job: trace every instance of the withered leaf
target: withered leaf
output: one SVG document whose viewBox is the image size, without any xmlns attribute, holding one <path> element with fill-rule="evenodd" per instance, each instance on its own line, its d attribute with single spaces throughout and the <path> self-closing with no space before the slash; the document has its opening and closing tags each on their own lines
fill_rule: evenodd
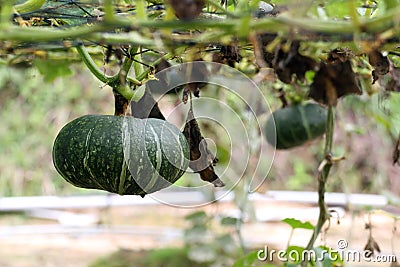
<svg viewBox="0 0 400 267">
<path fill-rule="evenodd" d="M 314 78 L 314 80 L 310 88 L 309 97 L 310 97 L 320 103 L 330 105 L 336 105 L 338 98 L 342 97 L 349 94 L 361 94 L 361 90 L 358 85 L 355 75 L 352 69 L 351 64 L 349 60 L 342 62 L 341 60 L 337 60 L 337 61 L 325 63 L 326 62 L 321 62 L 320 67 Z"/>
<path fill-rule="evenodd" d="M 163 120 L 165 120 L 165 118 L 161 112 L 158 106 L 158 104 L 154 99 L 146 84 L 145 92 L 144 94 L 138 102 L 131 101 L 131 108 L 132 116 L 143 119 L 146 118 L 155 118 Z"/>
<path fill-rule="evenodd" d="M 256 61 L 259 67 L 264 68 L 272 68 L 275 55 L 275 53 L 273 52 L 267 51 L 266 47 L 277 38 L 277 34 L 265 33 L 263 33 L 258 35 L 254 38 L 249 39 L 253 44 Z"/>
<path fill-rule="evenodd" d="M 205 0 L 169 0 L 169 2 L 173 9 L 177 18 L 181 20 L 191 20 L 197 18 L 200 14 L 205 5 Z"/>
<path fill-rule="evenodd" d="M 215 172 L 213 167 L 218 161 L 218 159 L 212 155 L 212 153 L 208 150 L 207 145 L 204 138 L 201 134 L 199 126 L 193 114 L 192 105 L 189 110 L 184 129 L 183 133 L 187 140 L 189 144 L 190 150 L 190 161 L 189 166 L 194 172 L 199 173 L 201 179 L 208 182 L 212 183 L 216 187 L 223 187 L 225 184 L 220 180 L 218 176 Z"/>
<path fill-rule="evenodd" d="M 224 64 L 228 64 L 230 67 L 234 67 L 236 61 L 237 62 L 241 62 L 239 61 L 243 58 L 242 57 L 239 52 L 238 44 L 236 43 L 232 44 L 234 45 L 222 45 L 218 54 L 217 55 L 217 62 Z"/>
<path fill-rule="evenodd" d="M 374 84 L 381 76 L 386 74 L 389 72 L 390 64 L 389 59 L 385 56 L 383 56 L 381 52 L 374 50 L 368 54 L 369 62 L 374 69 L 372 72 L 373 80 L 372 84 Z"/>
<path fill-rule="evenodd" d="M 344 62 L 350 59 L 350 58 L 354 57 L 353 53 L 349 49 L 337 48 L 335 49 L 334 49 L 329 53 L 327 61 L 331 63 L 333 63 L 339 61 Z"/>
<path fill-rule="evenodd" d="M 369 253 L 365 255 L 368 257 L 372 257 L 374 255 L 375 251 L 379 253 L 381 252 L 381 250 L 378 244 L 372 236 L 370 236 L 368 240 L 366 246 L 365 244 L 364 251 L 370 252 Z"/>
<path fill-rule="evenodd" d="M 386 75 L 378 76 L 379 80 L 378 81 L 380 86 L 382 86 L 386 91 L 391 92 L 400 92 L 400 68 L 395 67 L 391 61 L 389 61 L 389 71 Z"/>
<path fill-rule="evenodd" d="M 189 83 L 191 84 L 187 84 L 184 86 L 182 98 L 182 102 L 186 104 L 189 98 L 190 94 L 192 94 L 196 97 L 199 97 L 200 95 L 200 90 L 199 83 Z"/>
<path fill-rule="evenodd" d="M 305 79 L 305 73 L 310 70 L 315 70 L 318 64 L 314 59 L 301 55 L 299 52 L 300 42 L 296 41 L 291 44 L 288 54 L 281 49 L 278 50 L 274 58 L 273 63 L 273 67 L 279 79 L 283 82 L 289 84 L 292 82 L 293 75 L 296 75 L 296 78 L 302 81 Z"/>
<path fill-rule="evenodd" d="M 155 66 L 155 71 L 156 73 L 168 68 L 172 66 L 171 65 L 167 60 L 163 59 L 156 65 Z"/>
<path fill-rule="evenodd" d="M 203 62 L 199 61 L 194 64 L 185 65 L 182 69 L 182 71 L 185 75 L 186 84 L 185 84 L 183 92 L 182 101 L 186 104 L 189 98 L 190 94 L 192 94 L 196 97 L 200 97 L 200 88 L 201 88 L 208 84 L 206 82 L 209 78 L 209 72 L 206 66 Z"/>
</svg>

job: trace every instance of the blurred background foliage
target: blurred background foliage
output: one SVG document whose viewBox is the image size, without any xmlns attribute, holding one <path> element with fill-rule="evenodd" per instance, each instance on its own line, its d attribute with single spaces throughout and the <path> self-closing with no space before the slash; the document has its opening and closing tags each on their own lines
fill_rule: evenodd
<svg viewBox="0 0 400 267">
<path fill-rule="evenodd" d="M 57 133 L 65 123 L 79 116 L 90 113 L 113 114 L 113 96 L 110 88 L 99 83 L 79 64 L 64 65 L 69 71 L 66 76 L 49 78 L 40 74 L 41 63 L 29 68 L 18 68 L 0 65 L 0 122 L 0 195 L 6 196 L 68 194 L 85 193 L 89 191 L 74 188 L 67 183 L 56 173 L 51 160 L 52 144 Z M 393 92 L 390 96 L 379 94 L 346 97 L 337 108 L 337 125 L 335 135 L 335 149 L 338 155 L 344 154 L 348 159 L 340 163 L 332 175 L 330 191 L 381 193 L 388 190 L 394 193 L 399 193 L 400 183 L 398 178 L 399 172 L 392 164 L 391 156 L 395 139 L 400 129 L 400 96 Z M 321 157 L 322 139 L 318 139 L 304 146 L 287 151 L 278 151 L 268 178 L 260 190 L 276 189 L 297 190 L 315 190 L 316 184 L 314 177 L 318 162 L 314 155 Z M 217 142 L 216 152 L 221 158 L 220 168 L 224 169 L 229 162 L 229 142 Z M 262 89 L 273 110 L 280 107 L 280 103 L 270 85 L 265 84 Z M 200 121 L 206 137 L 213 139 L 220 135 L 214 127 Z M 170 105 L 179 99 L 180 95 L 169 95 L 165 104 Z M 193 184 L 193 179 L 182 177 L 181 185 Z M 207 88 L 208 92 L 216 88 Z"/>
<path fill-rule="evenodd" d="M 2 65 L 0 69 L 0 120 L 2 125 L 0 129 L 0 196 L 47 195 L 72 193 L 77 192 L 59 177 L 53 166 L 51 155 L 53 142 L 57 133 L 66 122 L 81 115 L 89 113 L 113 113 L 113 100 L 111 89 L 107 88 L 101 89 L 96 80 L 92 79 L 90 74 L 80 67 L 71 66 L 69 76 L 55 79 L 45 82 L 46 77 L 40 75 L 40 67 L 24 68 L 19 69 Z"/>
</svg>

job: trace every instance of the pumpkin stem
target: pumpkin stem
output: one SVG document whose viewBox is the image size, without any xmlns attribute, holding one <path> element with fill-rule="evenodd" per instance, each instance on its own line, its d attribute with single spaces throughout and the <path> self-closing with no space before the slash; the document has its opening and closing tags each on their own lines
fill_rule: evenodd
<svg viewBox="0 0 400 267">
<path fill-rule="evenodd" d="M 132 115 L 129 108 L 128 110 L 129 105 L 129 101 L 115 90 L 113 90 L 115 104 L 114 113 L 115 116 L 132 116 Z"/>
</svg>

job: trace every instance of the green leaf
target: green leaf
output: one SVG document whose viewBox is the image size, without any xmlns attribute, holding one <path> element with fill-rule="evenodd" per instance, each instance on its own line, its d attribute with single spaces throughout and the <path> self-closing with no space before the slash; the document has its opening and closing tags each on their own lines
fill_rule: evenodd
<svg viewBox="0 0 400 267">
<path fill-rule="evenodd" d="M 324 8 L 325 11 L 329 18 L 345 18 L 350 16 L 351 12 L 349 4 L 349 0 L 332 0 L 325 3 Z M 361 7 L 363 3 L 362 2 L 362 1 L 357 0 L 355 4 L 356 4 L 357 7 Z M 351 0 L 354 1 L 356 0 Z"/>
<path fill-rule="evenodd" d="M 303 229 L 310 229 L 310 230 L 314 229 L 314 226 L 309 222 L 302 222 L 299 220 L 292 218 L 285 218 L 285 219 L 281 221 L 284 222 L 288 224 L 294 229 L 298 228 Z"/>
<path fill-rule="evenodd" d="M 320 247 L 316 247 L 312 250 L 314 250 L 316 254 L 317 260 L 319 260 L 318 264 L 325 267 L 338 266 L 342 266 L 344 263 L 339 252 L 328 247 L 324 246 L 318 246 Z"/>
<path fill-rule="evenodd" d="M 136 2 L 136 8 L 137 14 L 137 18 L 141 20 L 145 20 L 147 19 L 146 6 L 144 1 L 143 0 L 139 0 L 137 1 Z"/>
<path fill-rule="evenodd" d="M 194 212 L 186 216 L 185 217 L 186 220 L 192 221 L 203 220 L 207 218 L 208 217 L 206 213 L 203 211 L 197 211 L 195 212 Z"/>
<path fill-rule="evenodd" d="M 302 261 L 302 256 L 304 249 L 303 247 L 295 246 L 289 246 L 286 250 L 286 258 L 291 262 L 298 263 Z"/>
<path fill-rule="evenodd" d="M 399 1 L 397 0 L 384 0 L 385 8 L 387 10 L 397 7 L 399 5 Z"/>
<path fill-rule="evenodd" d="M 201 225 L 197 225 L 193 227 L 185 230 L 184 235 L 184 239 L 185 243 L 190 244 L 198 243 L 202 243 L 206 242 L 204 238 L 204 236 L 205 236 L 209 233 L 206 227 Z"/>
<path fill-rule="evenodd" d="M 221 220 L 221 225 L 227 225 L 232 226 L 237 225 L 239 219 L 232 217 L 223 217 Z"/>
<path fill-rule="evenodd" d="M 142 98 L 145 93 L 146 85 L 141 85 L 143 86 L 140 86 L 135 90 L 133 95 L 131 99 L 132 101 L 137 102 Z"/>
<path fill-rule="evenodd" d="M 308 83 L 309 81 L 310 85 L 313 81 L 316 73 L 314 72 L 316 71 L 310 70 L 305 73 L 305 77 Z"/>
<path fill-rule="evenodd" d="M 295 159 L 293 163 L 294 173 L 292 176 L 288 177 L 288 179 L 287 186 L 292 190 L 300 190 L 305 186 L 303 185 L 309 183 L 312 181 L 313 177 L 309 174 L 309 170 L 307 170 L 307 165 L 300 159 Z"/>
<path fill-rule="evenodd" d="M 327 250 L 324 249 L 320 247 L 317 247 L 313 249 L 315 251 L 316 257 L 316 263 L 315 265 L 319 267 L 319 266 L 324 267 L 332 267 L 333 265 L 333 261 L 332 261 L 327 253 Z"/>
<path fill-rule="evenodd" d="M 258 251 L 253 251 L 237 260 L 232 266 L 233 267 L 252 267 L 254 263 L 257 259 Z"/>
<path fill-rule="evenodd" d="M 188 257 L 189 259 L 199 263 L 215 261 L 218 256 L 216 251 L 211 247 L 208 245 L 196 245 L 191 247 L 190 246 L 188 253 Z"/>
<path fill-rule="evenodd" d="M 44 81 L 46 82 L 50 82 L 54 81 L 57 77 L 61 77 L 70 75 L 74 72 L 69 68 L 69 64 L 64 61 L 52 60 L 35 59 L 34 64 L 42 75 L 44 76 Z"/>
<path fill-rule="evenodd" d="M 236 244 L 236 243 L 232 237 L 232 235 L 228 233 L 217 237 L 215 241 L 215 245 L 219 248 L 223 250 L 224 253 L 229 254 L 236 252 L 238 248 Z"/>
<path fill-rule="evenodd" d="M 28 0 L 21 4 L 19 4 L 14 6 L 15 10 L 16 10 L 20 13 L 31 12 L 37 10 L 41 8 L 45 1 L 46 0 Z"/>
</svg>

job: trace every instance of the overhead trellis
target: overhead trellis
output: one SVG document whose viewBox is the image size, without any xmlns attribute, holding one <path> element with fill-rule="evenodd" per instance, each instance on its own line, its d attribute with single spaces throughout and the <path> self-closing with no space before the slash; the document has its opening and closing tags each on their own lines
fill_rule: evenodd
<svg viewBox="0 0 400 267">
<path fill-rule="evenodd" d="M 98 42 L 110 43 L 129 44 L 133 43 L 155 47 L 160 44 L 156 42 L 153 33 L 157 32 L 165 45 L 219 42 L 228 42 L 229 37 L 237 37 L 245 39 L 252 34 L 265 32 L 277 34 L 283 38 L 291 38 L 307 41 L 358 41 L 379 43 L 394 42 L 398 41 L 400 7 L 396 1 L 324 1 L 316 3 L 312 1 L 287 1 L 283 4 L 276 4 L 284 12 L 269 13 L 256 19 L 253 17 L 259 1 L 250 1 L 250 5 L 243 5 L 244 1 L 238 1 L 236 7 L 227 7 L 213 0 L 206 1 L 206 7 L 199 18 L 188 21 L 183 21 L 175 19 L 172 14 L 171 8 L 168 4 L 143 1 L 104 1 L 104 5 L 100 5 L 98 1 L 81 1 L 65 0 L 63 1 L 47 1 L 38 9 L 19 12 L 17 6 L 13 7 L 11 1 L 2 5 L 1 12 L 0 40 L 19 42 L 27 41 L 31 42 L 58 41 L 62 39 L 74 40 L 83 38 Z M 332 2 L 336 2 L 336 13 L 332 12 Z M 40 0 L 31 0 L 27 2 L 37 2 Z"/>
</svg>

